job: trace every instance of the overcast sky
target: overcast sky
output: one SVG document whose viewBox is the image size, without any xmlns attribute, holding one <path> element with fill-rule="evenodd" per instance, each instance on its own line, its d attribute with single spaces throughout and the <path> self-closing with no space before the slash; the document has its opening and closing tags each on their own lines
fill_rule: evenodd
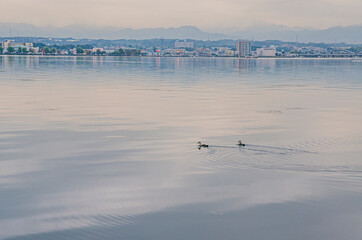
<svg viewBox="0 0 362 240">
<path fill-rule="evenodd" d="M 29 23 L 41 26 L 64 26 L 78 24 L 93 26 L 110 26 L 135 28 L 156 27 L 175 27 L 187 25 L 197 26 L 205 30 L 234 29 L 240 29 L 252 25 L 271 24 L 317 28 L 326 28 L 338 25 L 349 25 L 362 24 L 362 0 L 10 0 L 3 4 L 0 16 L 0 22 L 13 23 Z"/>
</svg>

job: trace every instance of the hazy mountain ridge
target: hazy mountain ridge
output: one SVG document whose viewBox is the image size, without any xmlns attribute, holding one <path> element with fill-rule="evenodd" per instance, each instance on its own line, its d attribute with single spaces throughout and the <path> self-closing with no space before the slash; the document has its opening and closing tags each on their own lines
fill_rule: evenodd
<svg viewBox="0 0 362 240">
<path fill-rule="evenodd" d="M 278 30 L 278 26 L 261 28 L 251 29 L 250 28 L 246 30 L 232 33 L 231 35 L 235 37 L 243 35 L 245 38 L 259 40 L 267 40 L 269 39 L 287 41 L 312 42 L 321 42 L 332 43 L 336 42 L 357 43 L 362 43 L 362 25 L 355 25 L 353 26 L 345 26 L 347 27 L 338 26 L 326 29 L 321 30 L 315 29 L 301 29 L 285 28 L 284 26 L 280 26 L 280 30 Z"/>
<path fill-rule="evenodd" d="M 62 28 L 50 27 L 39 27 L 29 24 L 18 24 L 0 23 L 0 36 L 15 36 L 60 37 L 85 38 L 112 39 L 142 39 L 165 38 L 180 39 L 215 40 L 227 38 L 230 38 L 230 36 L 223 34 L 205 32 L 195 27 L 189 26 L 185 26 L 174 28 L 154 28 L 134 29 L 128 28 L 120 29 L 112 27 L 96 28 L 81 26 L 71 26 Z"/>
<path fill-rule="evenodd" d="M 338 26 L 322 30 L 314 29 L 289 28 L 284 26 L 263 26 L 253 27 L 240 31 L 234 32 L 229 34 L 211 33 L 203 31 L 196 27 L 190 26 L 185 26 L 173 28 L 149 28 L 139 29 L 108 27 L 100 28 L 80 26 L 58 27 L 38 27 L 30 24 L 8 23 L 0 23 L 0 36 L 13 36 L 62 37 L 104 39 L 150 39 L 157 38 L 180 39 L 211 40 L 229 39 L 272 40 L 310 42 L 321 42 L 332 43 L 336 42 L 357 43 L 362 43 L 362 25 L 348 26 L 344 27 Z"/>
</svg>

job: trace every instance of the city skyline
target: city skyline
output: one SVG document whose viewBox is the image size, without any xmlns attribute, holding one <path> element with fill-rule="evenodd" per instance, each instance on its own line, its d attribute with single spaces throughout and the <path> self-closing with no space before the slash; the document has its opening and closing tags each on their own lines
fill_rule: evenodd
<svg viewBox="0 0 362 240">
<path fill-rule="evenodd" d="M 38 26 L 49 26 L 62 27 L 74 25 L 81 25 L 93 27 L 143 28 L 168 27 L 175 27 L 187 25 L 195 26 L 208 31 L 215 31 L 224 32 L 244 29 L 251 26 L 280 25 L 291 27 L 297 27 L 319 29 L 323 29 L 335 26 L 360 25 L 362 21 L 360 13 L 362 2 L 357 0 L 342 1 L 338 0 L 301 1 L 293 0 L 286 1 L 276 0 L 271 1 L 263 0 L 252 1 L 248 0 L 239 1 L 235 0 L 192 1 L 158 0 L 153 1 L 139 0 L 135 1 L 127 0 L 72 0 L 55 0 L 51 1 L 39 0 L 15 0 L 7 3 L 6 10 L 0 16 L 0 23 L 29 23 Z"/>
</svg>

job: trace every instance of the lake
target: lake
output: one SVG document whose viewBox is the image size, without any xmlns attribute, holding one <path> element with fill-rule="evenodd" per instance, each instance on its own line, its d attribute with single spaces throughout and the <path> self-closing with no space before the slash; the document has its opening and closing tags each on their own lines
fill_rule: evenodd
<svg viewBox="0 0 362 240">
<path fill-rule="evenodd" d="M 53 239 L 174 239 L 271 239 L 275 240 L 336 239 L 361 240 L 362 233 L 362 62 L 349 59 L 263 59 L 193 58 L 78 57 L 0 56 L 0 239 Z M 198 150 L 197 141 L 210 145 Z M 243 148 L 236 145 L 239 139 L 247 145 Z"/>
</svg>

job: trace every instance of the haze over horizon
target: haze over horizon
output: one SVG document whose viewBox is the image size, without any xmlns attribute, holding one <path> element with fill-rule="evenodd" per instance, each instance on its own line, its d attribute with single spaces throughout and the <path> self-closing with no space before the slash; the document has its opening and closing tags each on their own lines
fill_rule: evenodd
<svg viewBox="0 0 362 240">
<path fill-rule="evenodd" d="M 239 40 L 243 39 L 248 40 L 262 41 L 267 40 L 276 40 L 293 42 L 294 41 L 304 42 L 344 43 L 361 44 L 362 36 L 362 25 L 355 25 L 344 27 L 334 27 L 322 30 L 302 28 L 289 28 L 285 26 L 276 25 L 270 26 L 260 26 L 247 28 L 243 30 L 226 33 L 206 31 L 193 26 L 184 26 L 176 28 L 148 28 L 138 29 L 110 27 L 99 28 L 95 27 L 87 27 L 80 25 L 75 25 L 68 27 L 40 27 L 30 24 L 22 24 L 18 23 L 12 24 L 0 23 L 0 38 L 25 37 L 42 37 L 86 39 L 106 39 L 110 40 L 123 39 L 133 39 L 138 40 L 164 38 L 165 39 L 182 39 L 205 40 L 217 40 L 228 39 Z"/>
<path fill-rule="evenodd" d="M 238 31 L 252 26 L 281 25 L 288 27 L 293 27 L 320 29 L 324 29 L 336 26 L 362 25 L 362 18 L 360 12 L 362 8 L 362 1 L 356 0 L 309 0 L 303 1 L 291 0 L 287 1 L 275 0 L 224 0 L 196 1 L 186 0 L 182 1 L 168 0 L 155 0 L 151 2 L 146 0 L 52 0 L 14 0 L 7 3 L 6 10 L 0 16 L 0 23 L 27 23 L 42 27 L 46 26 L 59 27 L 78 25 L 93 27 L 108 27 L 140 29 L 145 28 L 162 28 L 186 26 L 195 26 L 205 31 L 222 32 Z"/>
</svg>

